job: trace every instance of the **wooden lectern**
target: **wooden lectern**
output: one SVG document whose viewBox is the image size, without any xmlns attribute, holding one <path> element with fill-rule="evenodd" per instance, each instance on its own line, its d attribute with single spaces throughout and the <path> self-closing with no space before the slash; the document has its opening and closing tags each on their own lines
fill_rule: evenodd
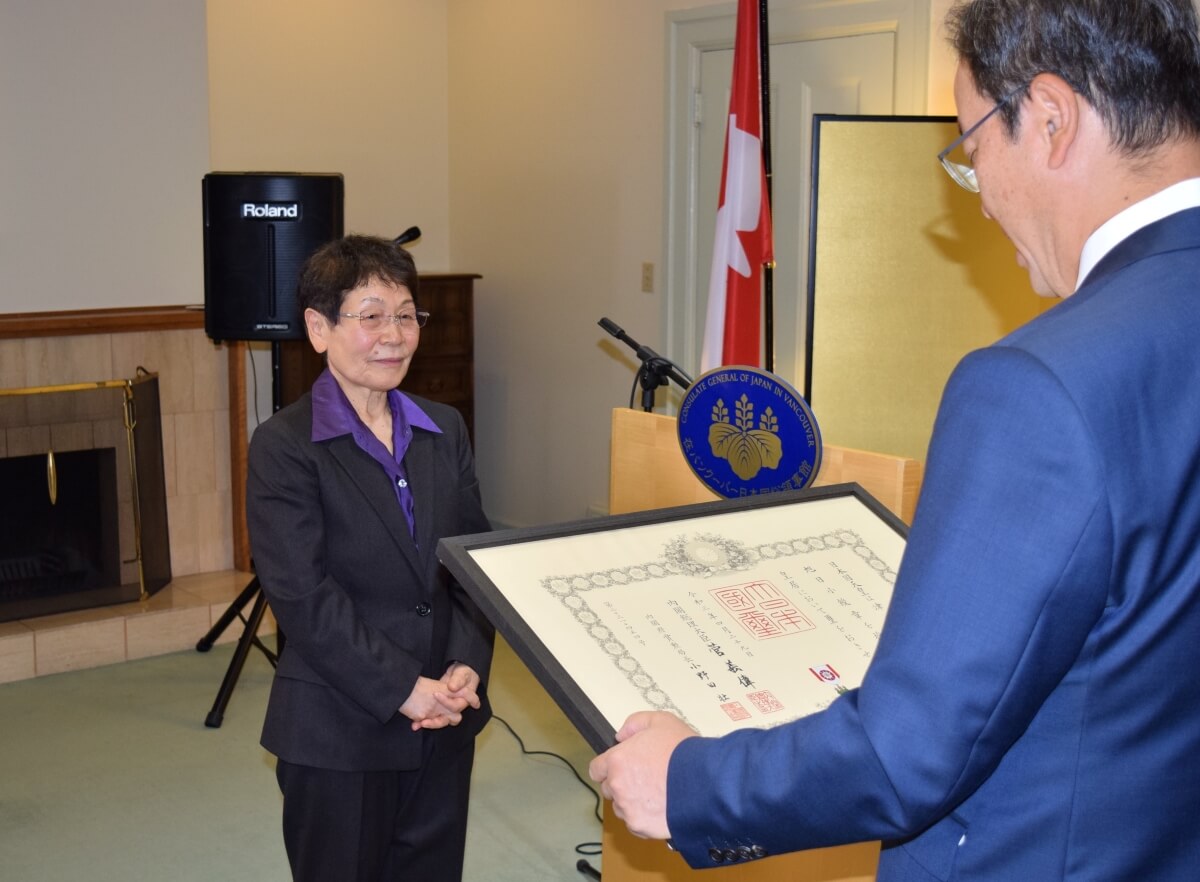
<svg viewBox="0 0 1200 882">
<path fill-rule="evenodd" d="M 769 858 L 763 861 L 695 871 L 661 842 L 640 839 L 632 835 L 606 804 L 602 838 L 603 876 L 606 882 L 767 882 L 772 879 L 793 882 L 874 882 L 878 858 L 877 842 L 820 849 Z M 710 501 L 718 497 L 692 473 L 679 447 L 675 418 L 618 407 L 613 413 L 612 425 L 609 510 L 615 514 Z M 910 459 L 825 445 L 816 485 L 856 482 L 903 520 L 911 523 L 923 471 L 921 464 Z"/>
</svg>

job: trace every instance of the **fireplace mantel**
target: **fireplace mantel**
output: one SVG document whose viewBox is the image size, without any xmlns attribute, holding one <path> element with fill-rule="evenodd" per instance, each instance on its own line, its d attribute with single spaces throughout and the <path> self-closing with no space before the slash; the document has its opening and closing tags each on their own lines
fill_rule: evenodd
<svg viewBox="0 0 1200 882">
<path fill-rule="evenodd" d="M 52 312 L 37 312 L 0 314 L 0 339 L 16 339 L 28 337 L 71 336 L 94 334 L 173 330 L 200 329 L 204 328 L 204 311 L 201 307 L 179 306 L 149 306 Z"/>
</svg>

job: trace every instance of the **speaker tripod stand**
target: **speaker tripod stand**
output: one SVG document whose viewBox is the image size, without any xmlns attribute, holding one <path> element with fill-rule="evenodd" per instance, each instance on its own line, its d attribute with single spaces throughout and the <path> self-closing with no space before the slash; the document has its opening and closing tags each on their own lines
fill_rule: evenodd
<svg viewBox="0 0 1200 882">
<path fill-rule="evenodd" d="M 225 710 L 252 647 L 259 649 L 274 668 L 284 647 L 284 633 L 276 627 L 276 648 L 273 652 L 258 638 L 258 631 L 267 609 L 267 601 L 256 574 L 196 646 L 197 651 L 206 653 L 235 618 L 243 622 L 244 628 L 219 689 L 213 705 L 205 719 L 205 726 L 218 729 L 222 724 Z M 276 339 L 271 342 L 272 364 L 272 413 L 278 412 L 282 404 L 281 343 Z M 248 616 L 243 616 L 243 611 L 252 598 L 254 603 Z"/>
<path fill-rule="evenodd" d="M 272 651 L 258 638 L 258 631 L 267 608 L 266 598 L 261 589 L 259 578 L 255 576 L 196 646 L 197 651 L 206 652 L 211 649 L 216 640 L 237 617 L 243 621 L 244 628 L 211 709 L 205 719 L 205 725 L 211 728 L 221 727 L 226 707 L 252 647 L 258 648 L 274 668 L 284 645 L 284 634 L 279 630 L 276 635 L 276 650 Z M 248 617 L 242 617 L 242 611 L 253 597 L 254 602 Z"/>
</svg>

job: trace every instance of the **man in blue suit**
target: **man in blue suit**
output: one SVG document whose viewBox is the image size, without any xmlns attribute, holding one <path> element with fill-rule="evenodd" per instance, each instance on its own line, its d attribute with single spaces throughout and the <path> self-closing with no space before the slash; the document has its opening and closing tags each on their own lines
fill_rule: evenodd
<svg viewBox="0 0 1200 882">
<path fill-rule="evenodd" d="M 947 384 L 931 443 L 926 480 L 880 643 L 864 682 L 820 713 L 771 730 L 743 730 L 719 739 L 700 738 L 671 714 L 635 713 L 590 770 L 633 833 L 666 839 L 696 868 L 844 842 L 882 839 L 879 880 L 1194 880 L 1200 877 L 1200 377 L 1200 45 L 1192 0 L 963 0 L 949 13 L 949 31 L 960 60 L 954 91 L 964 135 L 939 157 L 957 182 L 980 193 L 984 213 L 1002 225 L 1039 293 L 1064 298 L 1054 309 L 987 349 L 966 356 Z"/>
</svg>

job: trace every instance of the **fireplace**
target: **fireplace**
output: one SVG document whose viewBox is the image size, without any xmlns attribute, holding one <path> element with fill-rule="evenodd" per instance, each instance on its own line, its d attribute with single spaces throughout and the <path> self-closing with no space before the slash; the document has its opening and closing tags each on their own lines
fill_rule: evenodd
<svg viewBox="0 0 1200 882">
<path fill-rule="evenodd" d="M 0 504 L 0 622 L 145 599 L 171 580 L 158 377 L 139 368 L 135 379 L 0 390 L 0 483 L 7 490 Z"/>
</svg>

